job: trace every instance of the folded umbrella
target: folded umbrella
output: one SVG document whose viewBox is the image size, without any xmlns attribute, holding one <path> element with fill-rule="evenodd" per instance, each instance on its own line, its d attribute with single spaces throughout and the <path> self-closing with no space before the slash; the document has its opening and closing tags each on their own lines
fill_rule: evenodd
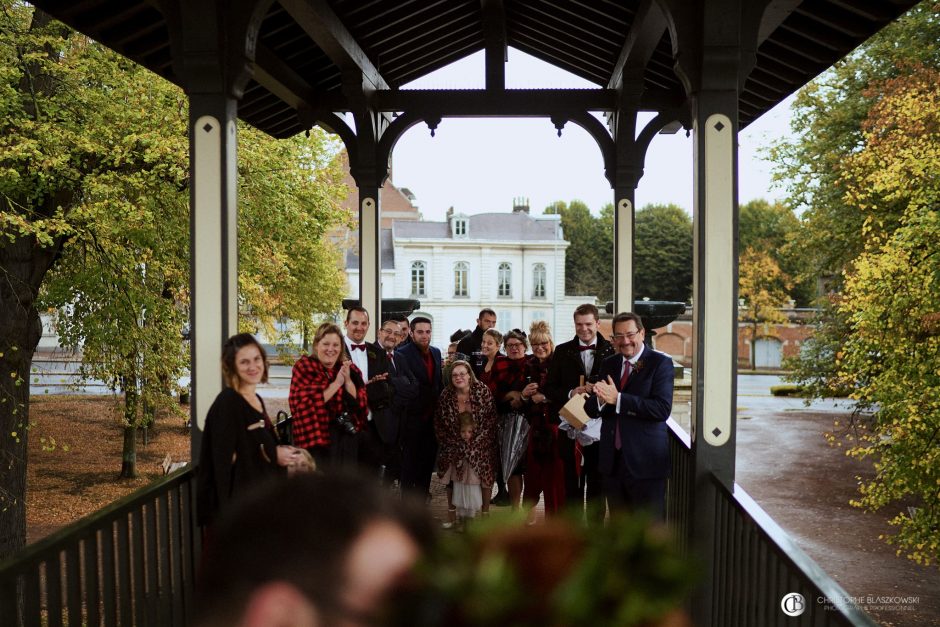
<svg viewBox="0 0 940 627">
<path fill-rule="evenodd" d="M 512 412 L 503 416 L 500 425 L 499 443 L 500 447 L 500 458 L 502 466 L 503 478 L 508 479 L 522 458 L 526 450 L 528 442 L 529 424 L 524 415 L 517 412 Z"/>
</svg>

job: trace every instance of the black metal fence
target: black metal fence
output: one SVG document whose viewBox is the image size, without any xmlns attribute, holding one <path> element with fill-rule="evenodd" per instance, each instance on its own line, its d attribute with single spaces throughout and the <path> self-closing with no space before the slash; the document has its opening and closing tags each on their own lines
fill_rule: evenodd
<svg viewBox="0 0 940 627">
<path fill-rule="evenodd" d="M 694 525 L 706 524 L 715 530 L 712 555 L 698 555 L 706 567 L 707 589 L 711 591 L 711 598 L 701 605 L 710 611 L 699 617 L 693 607 L 693 618 L 696 624 L 722 627 L 865 626 L 878 626 L 866 613 L 854 605 L 847 593 L 808 556 L 788 536 L 739 485 L 730 490 L 713 476 L 693 494 L 694 474 L 690 436 L 676 423 L 670 420 L 670 448 L 672 456 L 672 476 L 667 487 L 667 520 L 675 532 L 680 546 L 688 551 Z M 715 502 L 701 510 L 714 512 L 715 521 L 693 521 L 692 510 L 693 498 L 712 498 Z"/>
<path fill-rule="evenodd" d="M 201 549 L 201 540 L 194 516 L 195 478 L 192 468 L 183 468 L 167 477 L 26 548 L 16 556 L 0 564 L 0 615 L 4 626 L 114 625 L 161 626 L 184 625 L 190 617 L 196 565 Z"/>
</svg>

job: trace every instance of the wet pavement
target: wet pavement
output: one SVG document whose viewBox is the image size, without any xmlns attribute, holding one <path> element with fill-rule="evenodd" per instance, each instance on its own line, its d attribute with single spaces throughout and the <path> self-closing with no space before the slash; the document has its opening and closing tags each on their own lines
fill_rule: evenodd
<svg viewBox="0 0 940 627">
<path fill-rule="evenodd" d="M 843 448 L 830 447 L 822 434 L 833 429 L 833 420 L 846 417 L 851 412 L 845 401 L 817 401 L 807 408 L 801 400 L 771 397 L 768 390 L 778 377 L 742 376 L 739 380 L 736 481 L 776 522 L 794 538 L 797 544 L 843 587 L 850 597 L 862 598 L 859 605 L 885 626 L 940 625 L 940 571 L 937 566 L 923 567 L 895 554 L 895 549 L 878 538 L 892 529 L 885 522 L 896 513 L 888 510 L 873 514 L 850 506 L 849 501 L 857 496 L 857 476 L 872 476 L 871 464 L 846 457 Z M 889 602 L 880 602 L 877 597 L 885 597 Z"/>
</svg>

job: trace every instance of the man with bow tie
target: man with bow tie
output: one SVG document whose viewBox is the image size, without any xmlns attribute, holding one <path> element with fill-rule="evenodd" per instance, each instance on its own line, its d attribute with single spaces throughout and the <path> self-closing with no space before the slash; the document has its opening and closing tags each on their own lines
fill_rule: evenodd
<svg viewBox="0 0 940 627">
<path fill-rule="evenodd" d="M 397 443 L 397 420 L 393 426 L 389 410 L 394 392 L 388 380 L 388 364 L 385 352 L 374 345 L 366 342 L 366 335 L 370 327 L 370 318 L 366 309 L 360 306 L 354 306 L 348 310 L 345 322 L 346 334 L 344 340 L 347 355 L 360 370 L 366 385 L 369 411 L 366 424 L 359 435 L 359 461 L 369 474 L 376 476 L 383 474 L 383 468 L 388 466 L 392 451 L 390 447 Z"/>
<path fill-rule="evenodd" d="M 665 487 L 670 468 L 666 421 L 671 412 L 674 382 L 673 364 L 669 356 L 644 345 L 645 332 L 640 316 L 631 312 L 617 314 L 612 321 L 613 340 L 617 353 L 604 360 L 600 369 L 600 377 L 593 387 L 593 395 L 585 401 L 585 410 L 589 415 L 602 417 L 598 467 L 603 478 L 604 489 L 610 509 L 647 509 L 662 520 L 665 512 Z"/>
<path fill-rule="evenodd" d="M 613 353 L 613 345 L 598 332 L 599 309 L 592 304 L 582 304 L 574 310 L 576 337 L 555 347 L 543 392 L 552 402 L 552 411 L 557 412 L 574 394 L 593 393 L 593 383 L 598 380 L 601 363 Z M 598 448 L 596 444 L 583 446 L 572 439 L 562 437 L 559 441 L 560 455 L 564 464 L 566 504 L 579 507 L 584 500 L 586 489 L 588 505 L 599 520 L 603 520 L 604 510 L 603 484 L 597 468 Z"/>
</svg>

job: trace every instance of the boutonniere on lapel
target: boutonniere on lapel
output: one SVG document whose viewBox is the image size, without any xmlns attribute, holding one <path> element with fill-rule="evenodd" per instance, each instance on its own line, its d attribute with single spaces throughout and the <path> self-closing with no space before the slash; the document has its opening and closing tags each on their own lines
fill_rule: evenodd
<svg viewBox="0 0 940 627">
<path fill-rule="evenodd" d="M 638 373 L 643 369 L 644 365 L 644 361 L 643 360 L 639 360 L 633 365 L 632 369 L 632 373 L 634 373 L 634 374 Z"/>
</svg>

